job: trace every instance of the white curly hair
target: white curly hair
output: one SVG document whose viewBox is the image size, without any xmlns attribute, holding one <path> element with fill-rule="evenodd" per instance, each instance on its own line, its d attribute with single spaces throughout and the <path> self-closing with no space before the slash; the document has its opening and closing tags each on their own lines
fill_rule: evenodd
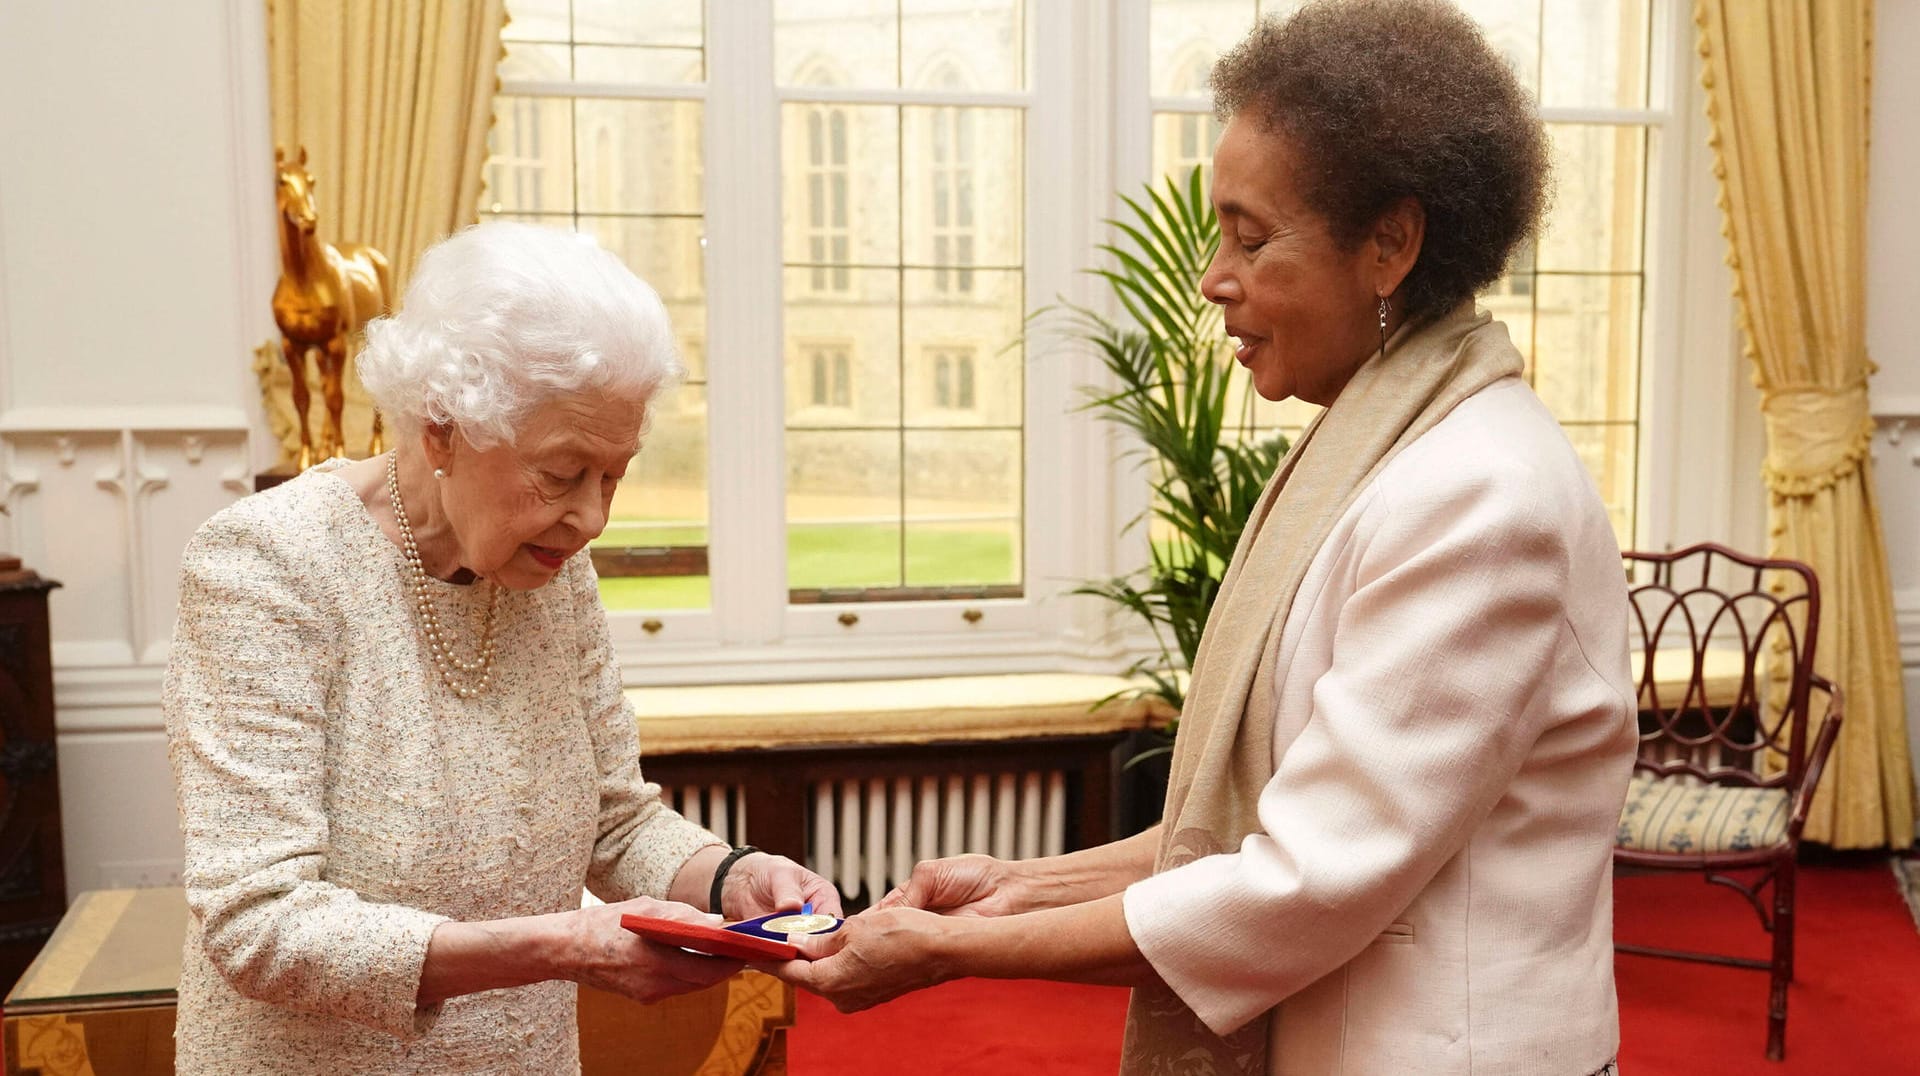
<svg viewBox="0 0 1920 1076">
<path fill-rule="evenodd" d="M 589 237 L 531 224 L 497 221 L 470 226 L 428 249 L 418 262 L 399 311 L 368 323 L 365 344 L 356 361 L 359 375 L 379 409 L 402 436 L 415 436 L 425 424 L 454 426 L 476 449 L 514 443 L 522 421 L 545 401 L 558 396 L 604 392 L 635 393 L 648 400 L 643 432 L 656 394 L 684 378 L 666 311 L 656 292 Z"/>
</svg>

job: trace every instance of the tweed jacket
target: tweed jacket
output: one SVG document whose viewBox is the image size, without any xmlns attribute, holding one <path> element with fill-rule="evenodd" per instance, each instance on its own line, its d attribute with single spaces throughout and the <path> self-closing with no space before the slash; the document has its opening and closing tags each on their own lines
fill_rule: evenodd
<svg viewBox="0 0 1920 1076">
<path fill-rule="evenodd" d="M 1215 1033 L 1227 1034 L 1272 1009 L 1270 1073 L 1576 1076 L 1600 1070 L 1616 1052 L 1619 1034 L 1612 968 L 1611 850 L 1635 746 L 1624 577 L 1611 524 L 1591 479 L 1556 422 L 1522 381 L 1510 377 L 1479 391 L 1388 463 L 1341 518 L 1309 569 L 1282 628 L 1278 665 L 1254 685 L 1277 699 L 1272 776 L 1258 802 L 1262 827 L 1231 853 L 1206 857 L 1131 885 L 1123 901 L 1130 933 L 1161 977 Z"/>
<path fill-rule="evenodd" d="M 503 918 L 578 908 L 584 885 L 607 899 L 663 895 L 686 859 L 718 838 L 674 814 L 641 776 L 633 712 L 623 696 L 590 563 L 583 551 L 542 589 L 500 594 L 492 689 L 465 702 L 440 683 L 419 630 L 401 555 L 343 479 L 313 472 L 225 509 L 200 529 L 186 549 L 164 707 L 186 851 L 185 880 L 192 917 L 184 952 L 176 1036 L 179 1073 L 564 1073 L 578 1070 L 574 984 L 559 981 L 459 997 L 422 1012 L 414 1005 L 428 940 L 438 922 Z M 434 583 L 432 594 L 461 654 L 475 653 L 487 587 Z"/>
</svg>

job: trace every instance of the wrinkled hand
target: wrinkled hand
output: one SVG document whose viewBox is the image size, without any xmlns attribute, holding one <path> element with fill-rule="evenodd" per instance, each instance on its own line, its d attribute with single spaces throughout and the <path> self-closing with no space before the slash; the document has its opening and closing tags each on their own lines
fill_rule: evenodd
<svg viewBox="0 0 1920 1076">
<path fill-rule="evenodd" d="M 918 909 L 899 908 L 884 910 L 874 909 L 848 920 L 836 933 L 793 937 L 803 958 L 763 968 L 785 981 L 822 996 L 843 1013 L 858 1012 L 910 992 L 944 982 L 954 977 L 937 956 L 936 948 L 944 930 L 952 929 L 941 917 Z"/>
<path fill-rule="evenodd" d="M 922 909 L 947 915 L 995 917 L 1027 910 L 1008 862 L 986 855 L 970 854 L 917 863 L 906 883 L 891 890 L 875 906 L 875 910 L 901 907 Z"/>
<path fill-rule="evenodd" d="M 646 1003 L 711 986 L 732 976 L 744 966 L 739 960 L 691 954 L 675 946 L 642 938 L 620 926 L 621 914 L 634 914 L 716 925 L 720 920 L 685 904 L 640 898 L 623 902 L 580 909 L 572 914 L 572 977 L 576 982 Z"/>
<path fill-rule="evenodd" d="M 812 903 L 816 912 L 837 916 L 843 915 L 840 897 L 832 883 L 785 857 L 762 852 L 749 855 L 736 862 L 726 875 L 722 891 L 722 910 L 730 921 L 744 920 L 777 912 L 798 910 L 804 903 Z"/>
</svg>

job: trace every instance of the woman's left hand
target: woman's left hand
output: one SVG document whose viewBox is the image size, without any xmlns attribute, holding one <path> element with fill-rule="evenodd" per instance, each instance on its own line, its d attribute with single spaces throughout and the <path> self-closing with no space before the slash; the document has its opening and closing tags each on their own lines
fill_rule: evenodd
<svg viewBox="0 0 1920 1076">
<path fill-rule="evenodd" d="M 763 968 L 789 983 L 822 996 L 843 1013 L 857 1012 L 955 977 L 938 954 L 938 942 L 958 921 L 913 908 L 898 907 L 869 911 L 850 919 L 834 933 L 794 937 L 793 941 L 801 950 L 804 958 Z"/>
<path fill-rule="evenodd" d="M 798 910 L 804 903 L 812 903 L 814 911 L 839 917 L 842 913 L 841 899 L 832 883 L 783 856 L 760 852 L 741 858 L 728 870 L 722 889 L 722 910 L 728 920 L 743 920 L 778 912 Z"/>
</svg>

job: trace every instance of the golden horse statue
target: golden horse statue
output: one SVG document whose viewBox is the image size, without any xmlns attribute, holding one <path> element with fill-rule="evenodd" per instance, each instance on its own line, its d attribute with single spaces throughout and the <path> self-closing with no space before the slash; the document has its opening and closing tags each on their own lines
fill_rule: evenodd
<svg viewBox="0 0 1920 1076">
<path fill-rule="evenodd" d="M 386 312 L 390 295 L 390 269 L 386 256 L 364 244 L 345 244 L 338 248 L 317 239 L 313 176 L 306 170 L 307 155 L 303 146 L 291 162 L 278 146 L 276 200 L 279 214 L 282 273 L 272 297 L 273 315 L 282 335 L 282 350 L 292 375 L 292 395 L 300 431 L 299 469 L 304 470 L 319 459 L 344 454 L 344 380 L 350 341 L 368 321 Z M 316 447 L 310 431 L 308 412 L 310 397 L 306 375 L 306 355 L 316 350 L 327 417 L 322 442 Z M 376 412 L 370 454 L 380 451 L 380 422 Z"/>
</svg>

